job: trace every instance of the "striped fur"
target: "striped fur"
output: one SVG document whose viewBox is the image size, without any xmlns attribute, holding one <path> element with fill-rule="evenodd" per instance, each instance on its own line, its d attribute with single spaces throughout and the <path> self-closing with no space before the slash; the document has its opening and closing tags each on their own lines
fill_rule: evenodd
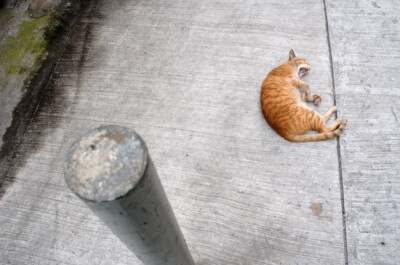
<svg viewBox="0 0 400 265">
<path fill-rule="evenodd" d="M 321 115 L 306 105 L 303 101 L 313 102 L 317 106 L 321 101 L 321 97 L 311 93 L 308 85 L 299 78 L 312 68 L 305 58 L 296 57 L 292 49 L 289 53 L 289 60 L 286 62 L 270 71 L 262 85 L 260 98 L 263 115 L 272 128 L 280 135 L 287 140 L 295 142 L 303 142 L 324 140 L 336 137 L 343 131 L 347 124 L 347 120 L 337 119 L 330 125 L 326 125 L 327 121 L 332 114 L 337 111 L 336 105 L 332 107 L 325 115 Z M 310 130 L 314 130 L 318 132 L 317 134 L 305 134 Z"/>
</svg>

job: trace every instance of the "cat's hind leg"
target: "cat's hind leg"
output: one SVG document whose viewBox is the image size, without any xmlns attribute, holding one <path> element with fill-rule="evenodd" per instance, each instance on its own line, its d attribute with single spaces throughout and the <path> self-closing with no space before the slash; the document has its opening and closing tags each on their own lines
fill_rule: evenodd
<svg viewBox="0 0 400 265">
<path fill-rule="evenodd" d="M 343 121 L 343 120 L 339 118 L 334 121 L 331 125 L 326 125 L 324 121 L 322 119 L 323 119 L 323 115 L 321 118 L 321 121 L 316 127 L 316 131 L 320 132 L 321 133 L 326 132 L 330 132 L 335 130 L 340 126 Z"/>
<path fill-rule="evenodd" d="M 332 106 L 325 115 L 322 116 L 322 118 L 323 122 L 324 122 L 328 121 L 331 115 L 337 111 L 337 107 L 336 106 Z"/>
<path fill-rule="evenodd" d="M 329 131 L 333 131 L 337 129 L 341 124 L 343 121 L 343 120 L 339 118 L 337 119 L 330 125 L 326 127 L 328 130 Z"/>
<path fill-rule="evenodd" d="M 321 115 L 316 112 L 315 110 L 310 110 L 312 125 L 312 128 L 320 133 L 329 132 L 336 130 L 341 124 L 344 121 L 341 119 L 336 119 L 332 124 L 328 125 L 326 123 L 329 118 L 333 113 L 337 111 L 337 106 L 332 106 L 325 115 Z"/>
</svg>

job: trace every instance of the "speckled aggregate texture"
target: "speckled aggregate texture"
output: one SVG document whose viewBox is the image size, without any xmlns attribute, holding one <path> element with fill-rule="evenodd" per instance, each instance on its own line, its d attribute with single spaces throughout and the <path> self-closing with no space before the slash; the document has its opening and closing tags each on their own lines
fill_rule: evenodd
<svg viewBox="0 0 400 265">
<path fill-rule="evenodd" d="M 125 245 L 70 190 L 64 180 L 63 168 L 65 155 L 70 145 L 85 132 L 105 124 L 120 125 L 136 131 L 145 141 L 189 249 L 196 265 L 333 264 L 400 264 L 399 221 L 399 90 L 398 5 L 396 1 L 240 0 L 121 1 L 88 1 L 71 32 L 69 40 L 49 82 L 35 115 L 31 117 L 18 149 L 0 168 L 6 178 L 0 190 L 0 264 L 142 264 Z M 270 128 L 262 116 L 259 101 L 260 86 L 268 71 L 287 59 L 289 49 L 307 58 L 313 69 L 303 77 L 313 92 L 322 96 L 322 104 L 315 108 L 321 113 L 326 112 L 336 101 L 340 117 L 348 119 L 348 125 L 339 140 L 297 144 L 285 141 Z M 330 54 L 332 54 L 333 72 L 332 76 Z"/>
<path fill-rule="evenodd" d="M 339 115 L 350 119 L 346 134 L 340 137 L 341 157 L 342 162 L 347 231 L 348 254 L 349 264 L 400 264 L 400 121 L 400 6 L 397 0 L 389 1 L 329 1 L 327 6 L 330 31 Z"/>
<path fill-rule="evenodd" d="M 88 132 L 74 142 L 68 152 L 65 164 L 65 179 L 72 191 L 82 199 L 92 210 L 137 257 L 146 265 L 162 264 L 167 265 L 190 265 L 194 264 L 160 181 L 153 164 L 149 157 L 145 144 L 139 135 L 125 127 L 115 126 L 102 126 Z"/>
<path fill-rule="evenodd" d="M 125 128 L 117 126 L 103 126 L 90 131 L 73 143 L 67 155 L 65 165 L 65 177 L 68 184 L 72 191 L 84 199 L 94 201 L 109 201 L 124 195 L 135 187 L 142 177 L 146 169 L 148 153 L 145 144 L 136 133 Z"/>
</svg>

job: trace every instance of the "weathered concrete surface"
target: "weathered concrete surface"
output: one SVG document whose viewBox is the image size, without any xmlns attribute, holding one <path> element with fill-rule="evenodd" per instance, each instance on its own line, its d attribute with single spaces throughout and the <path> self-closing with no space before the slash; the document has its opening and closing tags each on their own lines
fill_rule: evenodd
<svg viewBox="0 0 400 265">
<path fill-rule="evenodd" d="M 314 92 L 322 96 L 321 112 L 326 111 L 334 101 L 323 1 L 211 1 L 122 1 L 91 4 L 79 19 L 62 56 L 47 87 L 36 116 L 32 118 L 17 153 L 0 162 L 0 171 L 6 179 L 0 191 L 0 264 L 141 264 L 124 246 L 68 189 L 64 181 L 62 165 L 66 150 L 75 139 L 85 131 L 103 124 L 117 124 L 135 129 L 145 140 L 196 264 L 344 264 L 348 260 L 350 264 L 397 264 L 399 243 L 399 180 L 399 98 L 398 87 L 399 57 L 397 23 L 399 11 L 394 2 L 352 2 L 326 1 L 339 116 L 350 120 L 339 142 L 339 158 L 336 140 L 315 143 L 293 144 L 282 139 L 271 130 L 262 117 L 259 104 L 260 84 L 269 70 L 287 58 L 290 47 L 310 60 L 313 70 L 306 78 Z M 340 177 L 343 177 L 346 217 L 343 234 Z"/>
<path fill-rule="evenodd" d="M 101 124 L 117 124 L 134 128 L 146 141 L 196 264 L 339 264 L 344 262 L 344 250 L 336 140 L 317 143 L 293 144 L 282 139 L 271 130 L 262 117 L 259 104 L 260 84 L 269 70 L 286 59 L 290 47 L 310 60 L 314 71 L 307 78 L 312 88 L 324 98 L 319 110 L 324 113 L 333 103 L 329 57 L 322 2 L 275 1 L 251 1 L 120 1 L 96 6 L 79 22 L 49 84 L 49 91 L 56 95 L 44 99 L 36 117 L 32 121 L 15 158 L 6 172 L 6 185 L 0 205 L 1 262 L 16 264 L 139 264 L 137 260 L 68 189 L 63 179 L 62 164 L 67 147 L 83 132 Z"/>
<path fill-rule="evenodd" d="M 2 62 L 0 62 L 0 149 L 3 142 L 2 137 L 5 133 L 7 128 L 10 126 L 12 119 L 12 113 L 15 108 L 21 99 L 24 85 L 24 81 L 27 77 L 28 73 L 20 74 L 19 73 L 10 75 L 6 73 L 4 58 L 1 58 Z M 28 9 L 30 0 L 26 2 L 22 2 L 17 7 L 15 2 L 3 3 L 0 10 L 0 57 L 3 55 L 7 40 L 11 37 L 14 37 L 18 35 L 20 28 L 19 26 L 26 17 L 26 12 Z M 9 7 L 14 5 L 14 8 Z"/>
<path fill-rule="evenodd" d="M 47 50 L 49 47 L 49 36 L 45 35 L 50 32 L 46 29 L 52 25 L 58 23 L 51 17 L 56 15 L 60 17 L 60 11 L 55 9 L 66 9 L 65 5 L 72 6 L 66 0 L 62 5 L 60 0 L 18 0 L 10 1 L 0 1 L 0 148 L 2 148 L 3 142 L 3 137 L 8 127 L 12 126 L 13 112 L 26 94 L 35 94 L 35 93 L 26 89 L 47 56 Z M 36 89 L 29 87 L 30 90 Z"/>
<path fill-rule="evenodd" d="M 349 264 L 400 264 L 400 162 L 400 48 L 400 7 L 397 1 L 328 1 L 327 9 L 331 41 L 339 115 L 349 118 L 349 125 L 345 134 L 341 136 L 340 143 L 345 202 Z"/>
</svg>

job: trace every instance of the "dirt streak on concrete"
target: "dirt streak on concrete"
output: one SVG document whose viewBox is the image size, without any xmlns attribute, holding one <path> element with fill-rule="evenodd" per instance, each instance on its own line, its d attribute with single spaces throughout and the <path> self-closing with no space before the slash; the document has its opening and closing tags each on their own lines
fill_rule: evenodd
<svg viewBox="0 0 400 265">
<path fill-rule="evenodd" d="M 35 126 L 37 115 L 43 112 L 58 113 L 62 110 L 62 105 L 54 103 L 63 91 L 56 90 L 53 79 L 57 63 L 62 57 L 73 53 L 68 51 L 76 49 L 82 49 L 81 53 L 85 53 L 86 42 L 90 42 L 90 26 L 84 22 L 84 17 L 93 15 L 94 1 L 82 1 L 74 1 L 66 5 L 61 5 L 63 17 L 62 19 L 65 27 L 62 34 L 52 39 L 48 47 L 48 55 L 37 73 L 30 82 L 21 100 L 14 110 L 12 122 L 3 136 L 3 144 L 0 151 L 0 200 L 6 191 L 7 187 L 12 184 L 16 172 L 24 163 L 30 152 L 37 149 L 37 137 L 41 137 L 40 133 L 36 135 L 27 135 L 30 126 Z M 19 153 L 19 147 L 23 141 L 30 143 L 30 150 L 25 150 Z M 54 122 L 50 121 L 40 124 L 41 131 L 45 131 L 46 127 L 50 125 L 54 125 Z M 71 65 L 72 69 L 78 69 L 85 57 L 82 54 L 79 59 L 77 65 Z M 71 64 L 75 64 L 76 60 L 71 60 Z M 75 26 L 83 23 L 83 26 Z"/>
</svg>

